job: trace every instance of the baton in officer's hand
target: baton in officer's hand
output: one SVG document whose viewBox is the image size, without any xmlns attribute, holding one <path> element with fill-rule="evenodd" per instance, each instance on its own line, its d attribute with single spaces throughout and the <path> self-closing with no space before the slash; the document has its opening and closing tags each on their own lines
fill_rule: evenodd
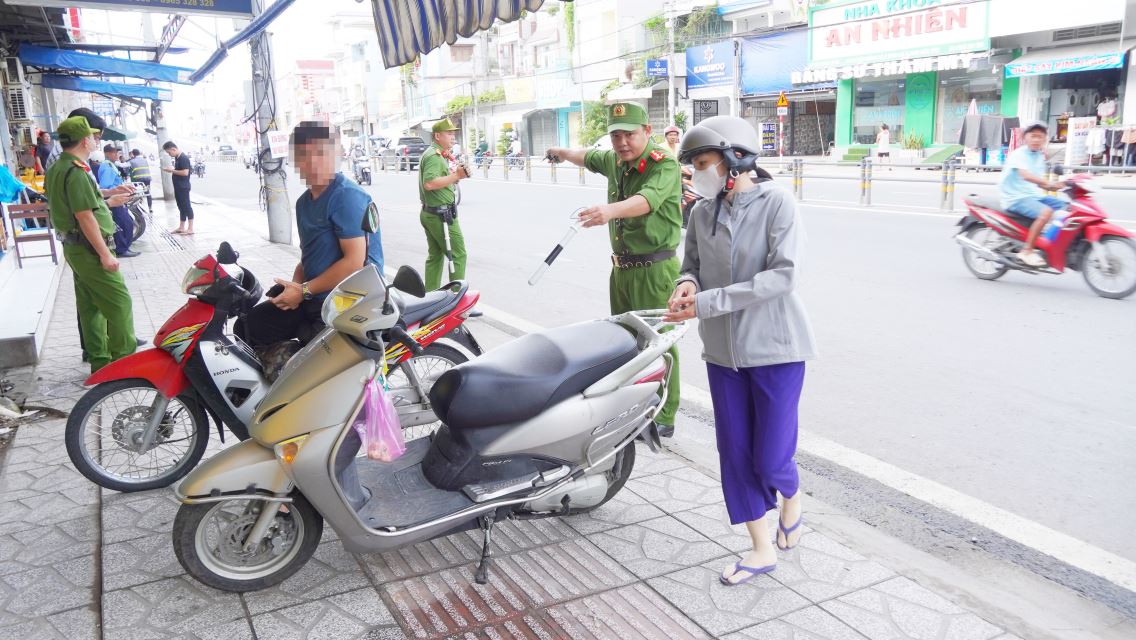
<svg viewBox="0 0 1136 640">
<path fill-rule="evenodd" d="M 544 274 L 571 240 L 577 233 L 580 227 L 579 213 L 585 209 L 582 208 L 577 210 L 571 215 L 572 223 L 565 234 L 528 280 L 529 286 L 535 286 L 543 276 Z"/>
</svg>

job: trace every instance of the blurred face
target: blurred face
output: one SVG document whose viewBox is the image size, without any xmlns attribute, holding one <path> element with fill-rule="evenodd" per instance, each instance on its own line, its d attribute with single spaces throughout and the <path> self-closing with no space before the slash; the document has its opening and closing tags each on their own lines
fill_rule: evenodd
<svg viewBox="0 0 1136 640">
<path fill-rule="evenodd" d="M 164 150 L 170 157 L 175 158 L 176 158 L 178 154 L 178 149 L 175 147 L 173 147 L 168 149 L 164 149 Z"/>
<path fill-rule="evenodd" d="M 1047 132 L 1039 129 L 1034 129 L 1025 134 L 1025 142 L 1031 151 L 1040 151 L 1045 146 L 1047 137 Z"/>
<path fill-rule="evenodd" d="M 117 149 L 105 152 L 106 159 L 112 162 L 117 162 L 119 158 L 119 153 Z"/>
<path fill-rule="evenodd" d="M 454 146 L 457 137 L 455 131 L 449 131 L 443 132 L 434 133 L 434 139 L 437 143 L 444 151 L 448 151 Z"/>
<path fill-rule="evenodd" d="M 52 139 L 49 133 L 44 132 L 40 134 L 39 138 L 39 142 L 43 144 L 49 144 Z"/>
<path fill-rule="evenodd" d="M 679 132 L 668 132 L 665 136 L 667 142 L 673 145 L 679 142 Z"/>
<path fill-rule="evenodd" d="M 293 154 L 296 168 L 302 179 L 310 186 L 325 186 L 331 183 L 335 177 L 338 158 L 334 142 L 329 139 L 316 139 L 303 144 L 294 145 Z"/>
<path fill-rule="evenodd" d="M 642 155 L 648 142 L 651 131 L 650 124 L 631 131 L 614 131 L 609 134 L 613 149 L 621 161 L 630 162 Z"/>
</svg>

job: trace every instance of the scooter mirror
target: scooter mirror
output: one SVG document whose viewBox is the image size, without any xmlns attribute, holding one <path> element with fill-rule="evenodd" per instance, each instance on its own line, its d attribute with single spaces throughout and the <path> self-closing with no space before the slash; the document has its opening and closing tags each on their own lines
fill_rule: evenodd
<svg viewBox="0 0 1136 640">
<path fill-rule="evenodd" d="M 414 268 L 405 265 L 400 267 L 393 281 L 392 286 L 402 292 L 418 298 L 422 298 L 426 295 L 425 285 L 420 275 Z"/>
<path fill-rule="evenodd" d="M 226 241 L 220 244 L 216 256 L 217 261 L 221 264 L 235 264 L 239 257 L 239 253 L 235 251 L 229 243 Z"/>
</svg>

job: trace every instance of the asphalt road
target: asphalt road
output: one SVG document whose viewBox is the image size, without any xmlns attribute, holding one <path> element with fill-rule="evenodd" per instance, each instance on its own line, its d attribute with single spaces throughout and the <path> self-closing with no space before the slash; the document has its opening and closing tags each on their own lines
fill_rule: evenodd
<svg viewBox="0 0 1136 640">
<path fill-rule="evenodd" d="M 854 180 L 807 177 L 803 214 L 809 238 L 802 290 L 819 342 L 821 357 L 810 364 L 802 406 L 802 428 L 1124 557 L 1136 560 L 1136 464 L 1136 394 L 1136 298 L 1118 302 L 1094 297 L 1077 273 L 1036 278 L 1013 273 L 996 282 L 977 281 L 965 268 L 951 236 L 959 214 L 938 212 L 939 184 L 909 178 L 938 178 L 938 173 L 895 170 L 896 180 L 875 183 L 872 210 L 855 206 L 859 186 Z M 603 230 L 581 231 L 537 286 L 527 285 L 528 277 L 563 234 L 575 209 L 603 200 L 603 191 L 595 186 L 506 183 L 499 178 L 464 181 L 461 219 L 470 254 L 468 276 L 487 304 L 537 324 L 553 326 L 607 315 L 608 245 Z M 370 190 L 381 207 L 383 242 L 388 265 L 410 264 L 422 269 L 426 246 L 418 220 L 416 174 L 377 174 Z M 194 192 L 247 210 L 257 217 L 255 175 L 241 166 L 210 163 L 206 178 L 194 181 Z M 706 389 L 699 339 L 692 331 L 681 345 L 683 381 Z M 1136 192 L 1110 191 L 1100 199 L 1123 220 L 1135 220 Z M 299 196 L 300 183 L 290 176 L 289 197 Z M 993 195 L 992 184 L 973 189 Z M 994 177 L 969 176 L 992 183 Z"/>
</svg>

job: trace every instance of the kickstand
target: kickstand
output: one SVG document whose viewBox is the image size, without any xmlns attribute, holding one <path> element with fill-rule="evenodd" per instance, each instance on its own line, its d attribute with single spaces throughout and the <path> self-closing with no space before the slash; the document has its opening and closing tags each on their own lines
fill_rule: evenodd
<svg viewBox="0 0 1136 640">
<path fill-rule="evenodd" d="M 475 573 L 475 580 L 477 584 L 485 585 L 489 583 L 489 569 L 492 561 L 491 544 L 491 531 L 494 524 L 494 513 L 491 512 L 481 518 L 481 528 L 484 534 L 483 541 L 483 548 L 480 562 Z"/>
</svg>

